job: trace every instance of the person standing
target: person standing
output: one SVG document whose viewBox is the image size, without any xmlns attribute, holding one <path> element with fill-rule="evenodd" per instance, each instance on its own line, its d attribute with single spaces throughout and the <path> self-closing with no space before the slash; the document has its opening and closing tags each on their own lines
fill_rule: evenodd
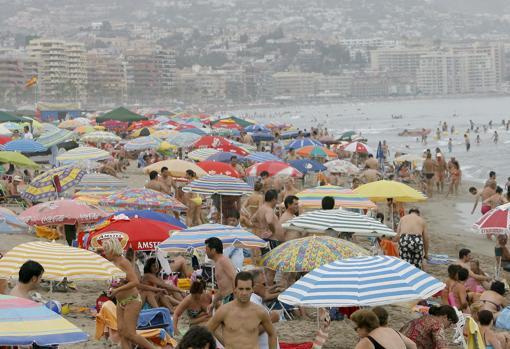
<svg viewBox="0 0 510 349">
<path fill-rule="evenodd" d="M 234 285 L 234 280 L 236 275 L 236 271 L 231 261 L 223 253 L 223 243 L 218 237 L 212 237 L 205 240 L 206 252 L 207 257 L 213 261 L 215 268 L 214 272 L 215 278 L 218 288 L 217 292 L 215 292 L 212 303 L 209 307 L 208 312 L 212 315 L 212 310 L 215 306 L 219 306 L 221 303 L 225 304 L 232 301 L 234 297 L 233 293 Z"/>
<path fill-rule="evenodd" d="M 31 131 L 30 133 L 30 129 L 29 126 L 24 126 L 24 132 L 23 139 L 28 140 L 33 140 L 33 135 Z"/>
<path fill-rule="evenodd" d="M 468 134 L 464 134 L 464 140 L 466 148 L 466 151 L 469 152 L 470 148 L 471 144 L 470 146 L 470 140 Z"/>
<path fill-rule="evenodd" d="M 284 203 L 285 209 L 284 213 L 280 217 L 279 223 L 282 224 L 286 222 L 299 215 L 299 198 L 294 195 L 290 195 L 285 198 Z M 283 233 L 285 237 L 285 241 L 296 239 L 301 237 L 301 233 L 298 231 L 290 229 L 284 229 Z"/>
<path fill-rule="evenodd" d="M 425 161 L 423 162 L 422 171 L 422 172 L 426 179 L 427 189 L 427 196 L 431 199 L 433 194 L 434 178 L 436 170 L 436 165 L 433 159 L 432 158 L 432 154 L 429 152 L 427 152 Z"/>
<path fill-rule="evenodd" d="M 397 233 L 396 240 L 399 245 L 400 258 L 421 269 L 422 268 L 423 258 L 428 259 L 429 239 L 425 220 L 420 215 L 420 211 L 416 208 L 411 208 L 408 214 L 402 217 L 397 228 Z"/>
<path fill-rule="evenodd" d="M 443 193 L 444 189 L 445 175 L 446 177 L 447 168 L 446 163 L 442 154 L 443 153 L 436 153 L 436 184 L 437 190 L 439 193 Z"/>
</svg>

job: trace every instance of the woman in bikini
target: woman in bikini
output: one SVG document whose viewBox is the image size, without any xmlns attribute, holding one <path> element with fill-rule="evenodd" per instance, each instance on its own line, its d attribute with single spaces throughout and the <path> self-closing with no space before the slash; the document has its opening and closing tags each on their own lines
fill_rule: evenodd
<svg viewBox="0 0 510 349">
<path fill-rule="evenodd" d="M 203 224 L 202 215 L 202 198 L 197 194 L 190 192 L 186 192 L 188 193 L 184 193 L 184 202 L 188 208 L 186 219 L 186 225 L 190 227 Z M 191 170 L 186 170 L 186 178 L 188 182 L 192 182 L 194 180 L 198 178 L 195 172 Z"/>
<path fill-rule="evenodd" d="M 457 274 L 461 267 L 461 266 L 454 264 L 453 264 L 448 267 L 447 272 L 448 270 L 448 277 L 444 282 L 446 286 L 442 291 L 441 295 L 442 301 L 442 305 L 448 305 L 449 303 L 449 295 L 452 291 L 453 287 L 456 282 Z"/>
<path fill-rule="evenodd" d="M 264 200 L 263 191 L 263 184 L 259 181 L 257 181 L 254 186 L 254 192 L 247 197 L 241 206 L 241 222 L 243 226 L 251 227 L 251 219 L 257 211 L 262 204 Z"/>
<path fill-rule="evenodd" d="M 190 325 L 198 325 L 206 322 L 211 318 L 207 311 L 208 307 L 212 302 L 212 298 L 210 294 L 204 292 L 205 290 L 205 284 L 203 280 L 198 280 L 193 282 L 190 288 L 190 295 L 186 296 L 183 301 L 179 304 L 175 310 L 173 317 L 174 332 L 175 336 L 179 336 L 178 322 L 181 315 L 186 311 L 189 318 Z"/>
<path fill-rule="evenodd" d="M 469 275 L 469 271 L 466 269 L 461 267 L 457 272 L 456 281 L 451 285 L 450 290 L 448 297 L 449 304 L 454 307 L 456 307 L 464 313 L 469 314 L 470 312 L 468 297 L 468 294 L 464 282 L 468 279 Z"/>
<path fill-rule="evenodd" d="M 498 313 L 508 305 L 508 301 L 504 298 L 505 290 L 505 286 L 502 282 L 498 281 L 494 281 L 491 285 L 490 290 L 484 291 L 477 302 L 480 310 L 488 310 L 493 313 L 495 318 L 500 314 Z"/>
<path fill-rule="evenodd" d="M 459 164 L 457 161 L 453 161 L 450 170 L 450 182 L 448 192 L 446 196 L 448 197 L 451 193 L 457 195 L 459 186 L 460 184 L 461 176 L 461 172 Z"/>
<path fill-rule="evenodd" d="M 153 349 L 154 347 L 148 340 L 136 333 L 137 321 L 142 305 L 141 298 L 137 288 L 140 283 L 131 262 L 122 256 L 123 249 L 118 239 L 114 238 L 109 238 L 102 243 L 105 258 L 113 263 L 126 274 L 126 278 L 122 280 L 111 291 L 111 297 L 115 297 L 117 301 L 117 321 L 118 331 L 121 338 L 121 346 L 123 349 L 132 348 L 132 344 L 135 344 L 142 348 Z"/>
<path fill-rule="evenodd" d="M 161 270 L 161 266 L 155 257 L 150 257 L 146 262 L 144 268 L 144 274 L 142 277 L 142 283 L 151 287 L 156 287 L 162 290 L 156 294 L 156 298 L 159 306 L 167 307 L 171 311 L 173 312 L 174 306 L 178 305 L 180 301 L 182 301 L 183 297 L 180 289 L 176 287 L 171 284 L 164 281 L 160 278 L 158 276 Z"/>
</svg>

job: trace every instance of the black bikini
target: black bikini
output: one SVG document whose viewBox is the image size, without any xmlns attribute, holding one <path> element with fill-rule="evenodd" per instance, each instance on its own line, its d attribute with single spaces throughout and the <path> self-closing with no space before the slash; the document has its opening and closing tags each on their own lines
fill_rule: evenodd
<svg viewBox="0 0 510 349">
<path fill-rule="evenodd" d="M 387 349 L 384 347 L 373 338 L 374 337 L 369 336 L 367 337 L 374 346 L 375 349 Z"/>
</svg>

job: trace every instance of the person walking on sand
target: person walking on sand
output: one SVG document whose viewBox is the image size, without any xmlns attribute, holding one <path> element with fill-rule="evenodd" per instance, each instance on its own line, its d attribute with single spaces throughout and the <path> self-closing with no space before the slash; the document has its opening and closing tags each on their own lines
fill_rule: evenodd
<svg viewBox="0 0 510 349">
<path fill-rule="evenodd" d="M 217 337 L 225 348 L 234 349 L 254 349 L 259 348 L 259 333 L 262 331 L 268 334 L 268 349 L 277 349 L 277 336 L 268 313 L 264 308 L 250 301 L 253 290 L 254 283 L 252 274 L 248 272 L 241 272 L 236 276 L 234 286 L 235 300 L 219 308 L 209 322 L 207 327 L 211 332 L 215 333 L 221 325 L 222 327 L 221 335 L 217 333 Z"/>
<path fill-rule="evenodd" d="M 442 154 L 443 153 L 436 153 L 436 168 L 435 166 L 436 171 L 435 176 L 436 180 L 436 184 L 437 190 L 439 193 L 443 193 L 444 189 L 445 176 L 446 176 L 447 169 L 447 165 Z"/>
<path fill-rule="evenodd" d="M 423 162 L 422 171 L 422 172 L 426 179 L 427 191 L 427 197 L 432 198 L 433 193 L 434 179 L 436 168 L 437 167 L 434 161 L 430 152 L 427 152 L 425 161 Z"/>
<path fill-rule="evenodd" d="M 420 215 L 420 211 L 416 208 L 411 208 L 408 214 L 402 217 L 397 228 L 397 234 L 395 238 L 399 245 L 400 258 L 421 269 L 422 268 L 423 258 L 428 259 L 429 240 L 426 223 L 424 219 Z"/>
</svg>

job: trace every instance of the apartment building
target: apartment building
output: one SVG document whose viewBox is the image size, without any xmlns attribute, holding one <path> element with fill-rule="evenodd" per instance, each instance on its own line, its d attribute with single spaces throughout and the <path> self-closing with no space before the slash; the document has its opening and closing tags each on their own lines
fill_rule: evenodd
<svg viewBox="0 0 510 349">
<path fill-rule="evenodd" d="M 284 97 L 304 98 L 314 96 L 318 91 L 318 82 L 322 74 L 314 73 L 292 72 L 279 72 L 272 75 L 274 93 L 275 97 L 279 97 L 286 96 Z"/>
<path fill-rule="evenodd" d="M 101 104 L 111 103 L 116 104 L 124 104 L 127 96 L 127 82 L 125 62 L 119 57 L 114 56 L 110 54 L 99 52 L 91 52 L 87 54 L 87 93 L 89 97 L 89 102 Z"/>
<path fill-rule="evenodd" d="M 29 59 L 21 52 L 10 49 L 0 50 L 0 100 L 16 103 L 22 96 L 30 93 L 25 87 L 26 80 L 28 80 L 37 74 L 37 68 L 35 62 Z"/>
<path fill-rule="evenodd" d="M 406 76 L 415 77 L 420 65 L 420 57 L 430 52 L 426 49 L 393 48 L 382 48 L 380 49 L 370 51 L 370 62 L 372 70 L 387 73 L 391 73 Z"/>
</svg>

